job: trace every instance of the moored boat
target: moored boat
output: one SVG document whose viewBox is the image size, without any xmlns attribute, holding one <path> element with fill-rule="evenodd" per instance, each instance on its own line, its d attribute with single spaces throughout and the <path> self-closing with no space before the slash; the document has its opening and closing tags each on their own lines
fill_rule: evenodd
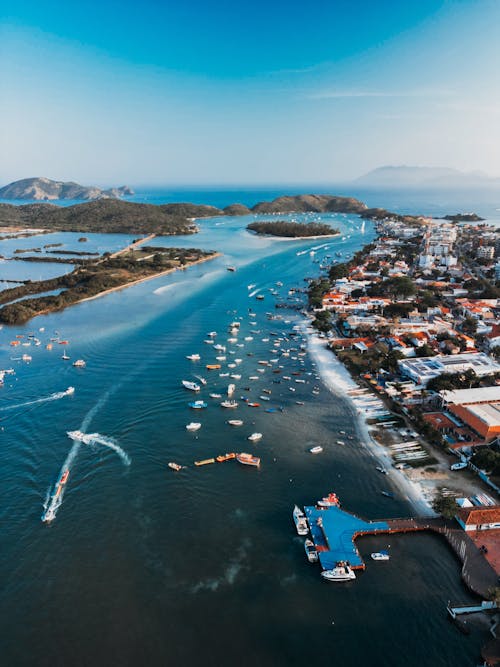
<svg viewBox="0 0 500 667">
<path fill-rule="evenodd" d="M 320 446 L 318 445 L 309 449 L 309 452 L 313 454 L 317 454 L 322 452 L 323 450 L 324 449 Z"/>
<path fill-rule="evenodd" d="M 247 465 L 256 467 L 260 467 L 260 458 L 247 453 L 244 452 L 236 454 L 236 460 L 243 465 Z"/>
<path fill-rule="evenodd" d="M 247 439 L 252 442 L 255 442 L 261 440 L 263 436 L 262 433 L 254 432 L 256 433 L 252 433 Z"/>
<path fill-rule="evenodd" d="M 311 539 L 307 538 L 304 543 L 304 547 L 309 563 L 313 563 L 318 561 L 318 552 L 314 543 Z"/>
<path fill-rule="evenodd" d="M 201 400 L 196 401 L 192 402 L 191 402 L 188 404 L 190 408 L 195 409 L 203 409 L 207 407 L 208 405 L 207 403 Z"/>
<path fill-rule="evenodd" d="M 215 463 L 215 458 L 210 458 L 206 459 L 193 462 L 195 466 L 202 466 Z"/>
<path fill-rule="evenodd" d="M 229 453 L 227 453 L 223 455 L 219 455 L 216 457 L 216 461 L 219 462 L 223 462 L 234 459 L 236 458 L 236 454 L 233 452 Z"/>
<path fill-rule="evenodd" d="M 196 354 L 187 355 L 186 358 L 189 360 L 193 361 L 197 361 L 201 359 L 200 355 L 196 353 Z"/>
<path fill-rule="evenodd" d="M 228 420 L 227 423 L 232 426 L 237 427 L 242 426 L 244 422 L 242 420 L 236 419 L 234 420 Z"/>
<path fill-rule="evenodd" d="M 182 380 L 182 385 L 187 389 L 195 392 L 199 392 L 201 388 L 197 383 L 185 380 Z"/>
<path fill-rule="evenodd" d="M 221 364 L 207 364 L 206 367 L 207 370 L 217 370 L 221 369 Z"/>
<path fill-rule="evenodd" d="M 294 509 L 292 514 L 298 535 L 303 536 L 309 534 L 309 529 L 306 516 L 302 510 L 295 504 Z"/>
<path fill-rule="evenodd" d="M 226 400 L 220 403 L 221 407 L 231 409 L 237 408 L 239 403 L 233 400 Z"/>
<path fill-rule="evenodd" d="M 190 423 L 186 425 L 186 430 L 191 431 L 196 431 L 200 429 L 202 425 L 201 423 L 191 422 Z"/>
<path fill-rule="evenodd" d="M 340 507 L 340 501 L 335 493 L 330 493 L 325 497 L 317 501 L 317 508 L 334 507 L 332 506 Z"/>
<path fill-rule="evenodd" d="M 72 364 L 74 367 L 78 367 L 82 368 L 86 367 L 86 362 L 82 359 L 78 359 Z"/>
<path fill-rule="evenodd" d="M 333 582 L 341 582 L 353 580 L 357 577 L 347 561 L 339 561 L 334 569 L 321 571 L 321 575 L 325 580 Z"/>
<path fill-rule="evenodd" d="M 380 561 L 386 561 L 390 560 L 390 556 L 388 552 L 386 551 L 379 551 L 381 552 L 377 552 L 371 553 L 371 557 L 373 560 Z"/>
</svg>

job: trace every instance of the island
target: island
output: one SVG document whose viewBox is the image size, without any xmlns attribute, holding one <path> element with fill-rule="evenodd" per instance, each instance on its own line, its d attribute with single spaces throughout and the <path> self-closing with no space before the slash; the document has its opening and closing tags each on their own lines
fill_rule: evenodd
<svg viewBox="0 0 500 667">
<path fill-rule="evenodd" d="M 89 200 L 103 198 L 118 198 L 135 194 L 129 186 L 105 189 L 93 186 L 87 187 L 74 182 L 67 182 L 57 181 L 43 177 L 36 177 L 18 180 L 0 188 L 0 199 L 25 200 L 35 200 L 39 201 L 56 200 Z"/>
<path fill-rule="evenodd" d="M 337 236 L 340 232 L 326 224 L 314 223 L 302 223 L 280 220 L 278 221 L 257 221 L 247 225 L 247 230 L 254 232 L 259 235 L 265 235 L 291 239 L 312 238 L 323 236 Z"/>
<path fill-rule="evenodd" d="M 67 274 L 50 279 L 38 281 L 25 281 L 23 285 L 4 290 L 0 294 L 0 304 L 5 304 L 0 309 L 0 322 L 11 325 L 23 324 L 35 316 L 63 309 L 76 303 L 96 297 L 200 263 L 217 257 L 220 253 L 190 248 L 171 248 L 147 246 L 142 247 L 130 246 L 128 248 L 113 255 L 107 253 L 101 258 L 86 261 Z M 55 292 L 49 296 L 46 292 Z"/>
<path fill-rule="evenodd" d="M 485 219 L 479 216 L 475 213 L 458 213 L 454 215 L 445 215 L 442 219 L 453 222 L 481 222 Z"/>
</svg>

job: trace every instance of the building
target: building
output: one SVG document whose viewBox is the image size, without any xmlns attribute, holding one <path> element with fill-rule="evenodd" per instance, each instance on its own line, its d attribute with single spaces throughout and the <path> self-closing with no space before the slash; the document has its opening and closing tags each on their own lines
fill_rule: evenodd
<svg viewBox="0 0 500 667">
<path fill-rule="evenodd" d="M 486 507 L 460 508 L 457 513 L 456 518 L 461 527 L 467 532 L 497 529 L 500 529 L 500 506 L 490 506 Z"/>
<path fill-rule="evenodd" d="M 476 257 L 479 259 L 483 259 L 490 260 L 494 259 L 495 253 L 495 246 L 479 246 L 476 252 Z"/>
<path fill-rule="evenodd" d="M 424 357 L 412 359 L 406 359 L 398 361 L 401 374 L 412 379 L 418 384 L 424 386 L 432 379 L 446 373 L 452 374 L 457 373 L 462 373 L 469 370 L 473 370 L 476 375 L 480 377 L 500 372 L 500 365 L 487 355 L 483 353 L 464 353 L 449 356 L 443 355 L 438 355 L 434 357 Z"/>
</svg>

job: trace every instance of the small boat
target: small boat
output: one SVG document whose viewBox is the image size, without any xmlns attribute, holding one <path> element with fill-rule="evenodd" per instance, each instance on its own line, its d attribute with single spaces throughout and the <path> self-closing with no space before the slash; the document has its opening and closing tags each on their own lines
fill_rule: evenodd
<svg viewBox="0 0 500 667">
<path fill-rule="evenodd" d="M 59 341 L 57 342 L 61 345 L 65 345 L 69 344 L 69 341 L 65 340 L 61 340 L 63 341 Z"/>
<path fill-rule="evenodd" d="M 264 395 L 260 395 L 259 398 L 264 401 L 270 401 L 270 398 L 269 397 Z"/>
<path fill-rule="evenodd" d="M 69 476 L 69 471 L 70 470 L 66 469 L 61 476 L 60 480 L 59 481 L 59 485 L 63 485 L 66 483 Z"/>
<path fill-rule="evenodd" d="M 211 398 L 218 399 L 222 398 L 222 395 L 218 393 L 210 393 L 209 395 Z"/>
<path fill-rule="evenodd" d="M 241 379 L 241 375 L 239 374 L 231 374 L 230 376 L 232 379 L 239 380 Z"/>
<path fill-rule="evenodd" d="M 260 458 L 247 453 L 241 453 L 236 454 L 236 460 L 240 463 L 244 465 L 248 465 L 256 467 L 260 467 Z"/>
<path fill-rule="evenodd" d="M 229 384 L 227 390 L 227 394 L 228 396 L 232 396 L 236 388 L 234 384 Z"/>
<path fill-rule="evenodd" d="M 295 404 L 298 405 L 303 405 L 306 404 L 302 401 L 295 401 Z"/>
<path fill-rule="evenodd" d="M 191 422 L 190 423 L 186 425 L 186 430 L 191 431 L 196 431 L 200 429 L 202 425 L 201 423 Z"/>
<path fill-rule="evenodd" d="M 207 370 L 217 370 L 221 369 L 221 364 L 207 364 L 206 367 Z"/>
<path fill-rule="evenodd" d="M 386 551 L 379 551 L 381 552 L 377 552 L 371 553 L 371 557 L 373 560 L 380 561 L 386 561 L 390 560 L 390 556 L 388 552 Z"/>
<path fill-rule="evenodd" d="M 215 463 L 215 458 L 209 458 L 207 459 L 202 460 L 198 461 L 195 461 L 194 464 L 196 466 L 202 466 Z"/>
<path fill-rule="evenodd" d="M 217 336 L 217 332 L 216 331 L 212 331 L 207 334 L 209 337 L 213 337 Z"/>
<path fill-rule="evenodd" d="M 231 453 L 227 453 L 224 455 L 220 455 L 216 457 L 216 461 L 219 462 L 224 462 L 228 460 L 231 460 L 236 458 L 236 454 L 233 452 Z"/>
<path fill-rule="evenodd" d="M 228 266 L 226 267 L 227 271 L 231 272 L 235 272 L 236 271 L 236 267 L 232 266 Z"/>
<path fill-rule="evenodd" d="M 214 340 L 212 339 L 206 339 L 203 341 L 205 344 L 212 345 L 214 344 Z M 215 350 L 215 347 L 214 348 Z"/>
<path fill-rule="evenodd" d="M 345 446 L 345 442 L 342 440 L 337 440 L 336 443 L 337 444 L 341 446 Z"/>
<path fill-rule="evenodd" d="M 69 386 L 65 392 L 66 395 L 71 395 L 75 393 L 75 388 L 71 386 Z"/>
<path fill-rule="evenodd" d="M 357 577 L 354 572 L 351 568 L 348 562 L 343 561 L 339 561 L 334 569 L 321 571 L 321 575 L 325 580 L 333 582 L 341 582 L 346 581 L 353 580 Z"/>
<path fill-rule="evenodd" d="M 227 372 L 223 373 L 219 373 L 219 377 L 229 377 L 229 373 Z"/>
<path fill-rule="evenodd" d="M 193 361 L 197 361 L 201 358 L 199 354 L 193 354 L 185 356 L 187 359 Z"/>
<path fill-rule="evenodd" d="M 83 368 L 86 367 L 86 362 L 82 359 L 77 359 L 72 365 L 75 367 Z"/>
<path fill-rule="evenodd" d="M 220 403 L 221 407 L 231 409 L 237 408 L 239 403 L 233 400 L 226 400 Z"/>
<path fill-rule="evenodd" d="M 315 545 L 311 539 L 307 538 L 304 543 L 304 547 L 309 563 L 313 563 L 318 561 L 318 552 Z"/>
<path fill-rule="evenodd" d="M 325 497 L 317 501 L 317 508 L 325 508 L 335 506 L 340 508 L 340 501 L 335 493 L 330 493 Z"/>
<path fill-rule="evenodd" d="M 292 514 L 298 535 L 303 536 L 309 534 L 309 529 L 306 516 L 302 510 L 295 504 L 294 509 Z"/>
<path fill-rule="evenodd" d="M 203 386 L 206 386 L 207 384 L 207 380 L 204 378 L 200 376 L 195 375 L 195 376 L 200 382 Z"/>
<path fill-rule="evenodd" d="M 395 498 L 394 493 L 386 491 L 381 491 L 381 494 L 385 496 L 386 497 L 391 498 Z"/>
<path fill-rule="evenodd" d="M 216 344 L 213 349 L 218 351 L 225 352 L 226 350 L 226 346 L 220 344 Z"/>
<path fill-rule="evenodd" d="M 255 408 L 260 407 L 260 403 L 256 402 L 247 402 L 247 406 Z"/>
<path fill-rule="evenodd" d="M 260 378 L 257 376 L 249 376 L 249 379 L 253 381 L 257 380 Z"/>
<path fill-rule="evenodd" d="M 176 471 L 178 471 L 182 469 L 184 467 L 174 462 L 169 462 L 168 465 L 168 467 Z"/>
<path fill-rule="evenodd" d="M 377 465 L 376 470 L 383 474 L 388 474 L 387 470 L 384 468 L 380 466 L 378 466 Z"/>
<path fill-rule="evenodd" d="M 28 362 L 32 361 L 32 357 L 31 356 L 27 354 L 23 354 L 22 356 L 22 360 L 26 362 Z"/>
<path fill-rule="evenodd" d="M 257 296 L 256 294 L 256 299 L 259 300 L 264 300 L 265 296 L 264 298 L 264 295 L 258 294 Z"/>
<path fill-rule="evenodd" d="M 219 356 L 217 356 L 216 359 L 218 361 L 226 361 L 227 357 L 223 355 Z"/>
<path fill-rule="evenodd" d="M 317 454 L 323 452 L 323 448 L 322 447 L 318 445 L 319 446 L 315 446 L 309 449 L 309 452 L 313 454 Z"/>
<path fill-rule="evenodd" d="M 191 402 L 188 404 L 190 408 L 195 409 L 203 409 L 207 407 L 208 405 L 207 403 L 201 400 L 196 401 L 192 402 Z"/>
<path fill-rule="evenodd" d="M 196 392 L 200 391 L 201 387 L 196 383 L 190 381 L 182 380 L 182 385 L 187 389 Z"/>
<path fill-rule="evenodd" d="M 252 433 L 247 439 L 252 442 L 255 442 L 261 440 L 263 436 L 262 435 L 261 433 L 255 432 L 256 433 Z"/>
<path fill-rule="evenodd" d="M 65 353 L 67 352 L 64 352 L 61 358 L 64 360 L 68 360 L 71 358 Z"/>
<path fill-rule="evenodd" d="M 232 426 L 237 427 L 242 426 L 244 422 L 241 420 L 236 419 L 234 420 L 228 420 L 227 423 Z"/>
<path fill-rule="evenodd" d="M 52 343 L 48 343 L 46 346 L 47 351 L 48 350 L 52 350 L 53 346 Z"/>
</svg>

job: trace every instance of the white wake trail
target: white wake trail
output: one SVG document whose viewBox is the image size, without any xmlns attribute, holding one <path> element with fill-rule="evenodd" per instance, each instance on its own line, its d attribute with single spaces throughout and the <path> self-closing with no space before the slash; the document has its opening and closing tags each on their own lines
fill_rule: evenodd
<svg viewBox="0 0 500 667">
<path fill-rule="evenodd" d="M 116 452 L 120 456 L 125 466 L 130 466 L 131 460 L 128 454 L 111 438 L 102 435 L 98 433 L 91 434 L 86 434 L 89 441 L 89 444 L 93 444 L 97 443 L 110 448 Z"/>
<path fill-rule="evenodd" d="M 25 402 L 13 405 L 1 407 L 0 411 L 6 411 L 37 404 L 47 402 L 58 400 L 70 395 L 74 393 L 74 387 L 68 387 L 68 389 L 64 391 L 60 392 L 56 392 L 47 397 L 44 397 L 30 401 Z"/>
</svg>

